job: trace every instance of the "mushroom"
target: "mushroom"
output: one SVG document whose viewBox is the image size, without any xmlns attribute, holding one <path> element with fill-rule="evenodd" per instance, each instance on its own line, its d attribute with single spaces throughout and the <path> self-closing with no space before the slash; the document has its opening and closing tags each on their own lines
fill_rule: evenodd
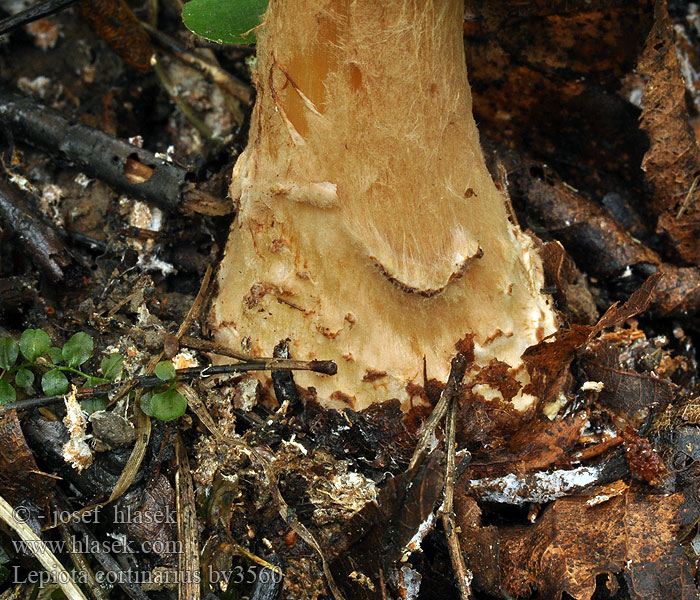
<svg viewBox="0 0 700 600">
<path fill-rule="evenodd" d="M 407 409 L 411 398 L 406 385 L 423 383 L 424 361 L 428 376 L 446 381 L 456 341 L 473 333 L 477 364 L 486 365 L 494 358 L 513 366 L 521 383 L 529 381 L 520 357 L 525 349 L 556 330 L 555 314 L 542 290 L 542 267 L 532 239 L 517 227 L 505 196 L 497 189 L 486 168 L 472 111 L 462 36 L 463 0 L 271 0 L 258 36 L 256 77 L 257 101 L 252 118 L 249 144 L 235 164 L 230 192 L 239 207 L 218 275 L 219 290 L 210 315 L 218 341 L 257 356 L 269 356 L 281 339 L 291 339 L 290 354 L 299 359 L 336 359 L 339 373 L 334 378 L 305 372 L 296 383 L 314 387 L 328 406 L 344 401 L 357 410 L 384 399 L 399 398 Z M 521 393 L 512 401 L 521 409 L 530 405 L 532 397 Z"/>
</svg>

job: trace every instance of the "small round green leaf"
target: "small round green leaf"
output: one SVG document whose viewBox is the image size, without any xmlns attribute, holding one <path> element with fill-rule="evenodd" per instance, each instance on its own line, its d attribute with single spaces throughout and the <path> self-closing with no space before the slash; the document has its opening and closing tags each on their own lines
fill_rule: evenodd
<svg viewBox="0 0 700 600">
<path fill-rule="evenodd" d="M 92 355 L 94 344 L 92 338 L 87 334 L 83 332 L 78 332 L 71 337 L 63 347 L 62 352 L 63 359 L 69 367 L 76 368 L 84 363 Z"/>
<path fill-rule="evenodd" d="M 19 348 L 16 342 L 11 337 L 0 338 L 0 368 L 6 370 L 14 366 L 18 356 Z"/>
<path fill-rule="evenodd" d="M 116 379 L 121 374 L 124 358 L 120 353 L 112 353 L 101 361 L 100 368 L 105 379 L 112 380 Z"/>
<path fill-rule="evenodd" d="M 153 392 L 147 392 L 141 396 L 140 403 L 140 407 L 143 412 L 148 416 L 153 417 L 154 415 L 151 403 L 153 395 Z"/>
<path fill-rule="evenodd" d="M 25 358 L 30 361 L 34 361 L 39 357 L 48 353 L 51 346 L 50 338 L 46 332 L 40 329 L 27 329 L 22 334 L 19 344 L 20 351 Z"/>
<path fill-rule="evenodd" d="M 175 368 L 172 362 L 168 361 L 161 361 L 156 365 L 155 370 L 155 374 L 160 380 L 165 381 L 170 381 L 174 379 L 176 375 Z"/>
<path fill-rule="evenodd" d="M 63 357 L 61 348 L 57 347 L 51 347 L 48 352 L 48 354 L 53 364 L 61 364 L 63 361 Z"/>
<path fill-rule="evenodd" d="M 267 7 L 268 0 L 193 0 L 184 6 L 182 16 L 185 25 L 194 33 L 209 40 L 220 43 L 241 44 L 250 44 L 255 43 L 255 34 L 251 30 L 260 24 Z"/>
<path fill-rule="evenodd" d="M 0 380 L 0 405 L 16 401 L 16 394 L 15 390 L 11 384 L 4 380 Z"/>
<path fill-rule="evenodd" d="M 185 412 L 187 408 L 187 402 L 183 395 L 173 390 L 169 390 L 161 393 L 154 394 L 151 399 L 151 407 L 154 417 L 163 421 L 168 421 L 176 419 L 182 416 Z"/>
<path fill-rule="evenodd" d="M 33 384 L 35 377 L 33 372 L 25 368 L 21 368 L 16 372 L 15 377 L 15 384 L 20 387 L 25 388 L 30 386 Z"/>
<path fill-rule="evenodd" d="M 45 373 L 42 377 L 41 383 L 43 392 L 49 396 L 64 394 L 68 388 L 68 381 L 65 375 L 61 371 L 54 369 Z"/>
<path fill-rule="evenodd" d="M 87 398 L 80 401 L 80 405 L 83 411 L 84 411 L 89 415 L 97 411 L 106 409 L 107 404 L 105 400 L 100 398 Z"/>
</svg>

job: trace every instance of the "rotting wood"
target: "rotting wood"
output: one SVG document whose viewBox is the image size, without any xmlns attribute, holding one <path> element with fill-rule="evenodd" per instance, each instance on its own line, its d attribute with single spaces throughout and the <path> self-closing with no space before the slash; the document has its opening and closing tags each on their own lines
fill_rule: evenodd
<svg viewBox="0 0 700 600">
<path fill-rule="evenodd" d="M 61 160 L 77 167 L 91 177 L 95 177 L 133 198 L 141 199 L 169 212 L 191 211 L 214 216 L 230 213 L 232 208 L 228 202 L 214 197 L 198 189 L 189 181 L 191 174 L 187 169 L 158 157 L 148 151 L 112 137 L 83 123 L 71 121 L 55 110 L 11 92 L 0 91 L 0 124 L 8 129 L 17 138 Z"/>
</svg>

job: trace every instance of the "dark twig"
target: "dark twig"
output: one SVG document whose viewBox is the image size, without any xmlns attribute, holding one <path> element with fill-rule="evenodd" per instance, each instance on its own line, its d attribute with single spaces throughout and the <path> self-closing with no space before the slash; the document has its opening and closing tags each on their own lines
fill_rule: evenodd
<svg viewBox="0 0 700 600">
<path fill-rule="evenodd" d="M 14 232 L 21 241 L 25 252 L 40 270 L 53 282 L 61 282 L 74 287 L 83 285 L 88 271 L 69 250 L 58 233 L 52 226 L 36 217 L 28 207 L 21 193 L 4 180 L 0 179 L 0 219 L 4 228 Z"/>
<path fill-rule="evenodd" d="M 306 370 L 329 375 L 333 375 L 338 371 L 335 361 L 306 361 L 279 359 L 272 359 L 260 359 L 245 363 L 226 365 L 195 367 L 176 370 L 176 381 L 185 381 L 206 378 L 217 375 L 269 370 Z M 108 396 L 110 392 L 118 389 L 124 386 L 131 389 L 138 389 L 154 387 L 164 383 L 157 376 L 148 374 L 136 377 L 126 383 L 104 384 L 97 386 L 78 389 L 76 393 L 79 399 L 96 396 Z M 24 410 L 52 404 L 63 401 L 64 395 L 50 396 L 21 400 L 0 406 L 0 414 L 9 410 Z"/>
<path fill-rule="evenodd" d="M 0 21 L 0 35 L 7 33 L 19 27 L 56 13 L 69 6 L 77 2 L 79 0 L 45 0 L 34 5 L 27 9 Z"/>
<path fill-rule="evenodd" d="M 8 129 L 19 139 L 83 170 L 89 176 L 98 178 L 131 197 L 141 199 L 170 212 L 188 210 L 210 215 L 222 215 L 231 212 L 229 204 L 194 188 L 188 181 L 189 173 L 187 169 L 166 161 L 145 150 L 109 136 L 98 130 L 81 123 L 72 122 L 56 111 L 11 92 L 0 91 L 0 125 Z"/>
</svg>

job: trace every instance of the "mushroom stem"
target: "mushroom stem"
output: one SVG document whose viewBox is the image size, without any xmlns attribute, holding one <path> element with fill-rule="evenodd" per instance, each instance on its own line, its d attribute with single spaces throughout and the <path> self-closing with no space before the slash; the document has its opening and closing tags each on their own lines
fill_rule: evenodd
<svg viewBox="0 0 700 600">
<path fill-rule="evenodd" d="M 407 383 L 422 383 L 424 356 L 429 377 L 446 380 L 456 341 L 473 332 L 479 365 L 496 358 L 520 368 L 522 351 L 556 329 L 553 312 L 542 293 L 541 265 L 529 237 L 520 232 L 486 169 L 471 108 L 462 37 L 462 0 L 272 0 L 259 35 L 256 81 L 258 96 L 252 120 L 249 145 L 235 166 L 230 194 L 240 205 L 219 275 L 219 293 L 211 313 L 218 339 L 234 349 L 267 356 L 281 339 L 291 338 L 290 355 L 300 359 L 330 358 L 338 361 L 338 376 L 331 379 L 305 373 L 297 382 L 314 387 L 326 401 L 344 400 L 357 409 L 394 396 L 408 403 Z"/>
</svg>

